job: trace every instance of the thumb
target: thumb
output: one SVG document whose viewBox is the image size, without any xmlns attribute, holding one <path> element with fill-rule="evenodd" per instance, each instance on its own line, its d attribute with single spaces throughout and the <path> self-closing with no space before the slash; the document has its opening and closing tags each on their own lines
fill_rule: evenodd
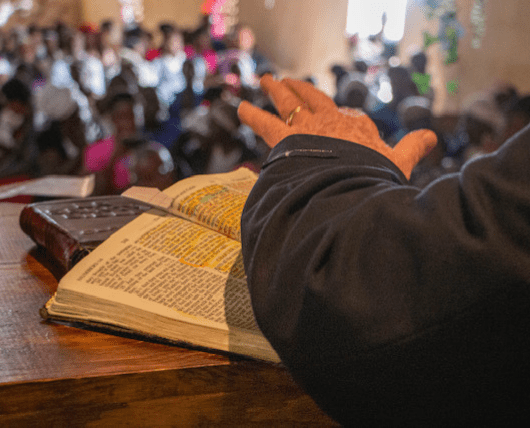
<svg viewBox="0 0 530 428">
<path fill-rule="evenodd" d="M 437 135 L 431 130 L 422 129 L 422 130 L 413 131 L 404 136 L 394 148 L 393 148 L 395 163 L 401 170 L 408 180 L 409 180 L 412 170 L 420 160 L 426 156 L 437 145 Z"/>
</svg>

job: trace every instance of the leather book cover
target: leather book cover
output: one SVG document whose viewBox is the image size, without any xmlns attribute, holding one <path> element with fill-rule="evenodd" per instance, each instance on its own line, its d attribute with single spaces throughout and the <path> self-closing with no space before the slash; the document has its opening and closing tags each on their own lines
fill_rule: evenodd
<svg viewBox="0 0 530 428">
<path fill-rule="evenodd" d="M 54 261 L 67 271 L 71 269 L 74 265 L 113 233 L 142 213 L 150 209 L 149 205 L 117 195 L 69 199 L 62 199 L 33 203 L 25 206 L 20 215 L 19 221 L 22 230 L 38 245 L 44 248 Z"/>
</svg>

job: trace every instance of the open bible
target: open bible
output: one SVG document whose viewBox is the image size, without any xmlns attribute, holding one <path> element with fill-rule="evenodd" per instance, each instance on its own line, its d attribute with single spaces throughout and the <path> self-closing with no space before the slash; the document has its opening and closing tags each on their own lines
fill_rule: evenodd
<svg viewBox="0 0 530 428">
<path fill-rule="evenodd" d="M 280 359 L 257 327 L 251 306 L 242 259 L 240 237 L 240 218 L 244 203 L 257 177 L 252 171 L 242 168 L 226 174 L 198 175 L 178 182 L 162 192 L 147 188 L 131 188 L 124 196 L 141 200 L 156 207 L 144 213 L 114 233 L 72 268 L 60 281 L 57 291 L 41 311 L 43 318 L 85 323 L 210 349 L 219 350 L 276 362 Z"/>
</svg>

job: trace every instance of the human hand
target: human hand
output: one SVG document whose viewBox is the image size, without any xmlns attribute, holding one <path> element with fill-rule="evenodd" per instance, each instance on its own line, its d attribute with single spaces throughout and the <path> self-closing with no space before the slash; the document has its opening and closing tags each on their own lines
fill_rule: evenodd
<svg viewBox="0 0 530 428">
<path fill-rule="evenodd" d="M 262 89 L 270 96 L 280 115 L 280 118 L 272 114 L 262 110 L 245 101 L 241 102 L 238 111 L 241 121 L 251 127 L 255 133 L 261 136 L 269 146 L 273 147 L 289 135 L 304 134 L 323 136 L 350 141 L 371 148 L 391 160 L 403 173 L 408 179 L 414 166 L 433 149 L 437 142 L 437 138 L 434 132 L 429 130 L 420 130 L 409 133 L 393 148 L 389 147 L 380 137 L 379 131 L 373 121 L 361 110 L 345 108 L 337 108 L 333 100 L 309 83 L 291 79 L 276 80 L 270 75 L 264 75 L 260 82 Z"/>
</svg>

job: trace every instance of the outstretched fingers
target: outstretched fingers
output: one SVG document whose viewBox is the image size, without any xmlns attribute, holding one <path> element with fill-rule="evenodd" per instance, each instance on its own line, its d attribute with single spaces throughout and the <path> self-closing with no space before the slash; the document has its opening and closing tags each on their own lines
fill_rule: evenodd
<svg viewBox="0 0 530 428">
<path fill-rule="evenodd" d="M 284 82 L 275 80 L 270 74 L 267 74 L 262 77 L 259 84 L 272 100 L 281 117 L 284 121 L 288 119 L 292 112 L 300 106 L 304 104 L 304 101 L 297 96 Z"/>
<path fill-rule="evenodd" d="M 252 128 L 255 133 L 264 139 L 268 146 L 273 147 L 279 143 L 283 139 L 291 133 L 290 128 L 280 119 L 276 116 L 257 107 L 246 101 L 242 101 L 239 106 L 238 113 L 240 120 L 251 128 Z"/>
<path fill-rule="evenodd" d="M 281 81 L 296 94 L 302 101 L 306 103 L 311 111 L 314 113 L 338 109 L 333 100 L 324 93 L 316 88 L 315 86 L 308 82 L 286 78 Z"/>
<path fill-rule="evenodd" d="M 412 170 L 421 159 L 428 155 L 431 150 L 436 146 L 437 142 L 436 134 L 430 130 L 422 129 L 424 130 L 417 130 L 405 135 L 393 149 L 396 164 L 409 180 Z"/>
</svg>

